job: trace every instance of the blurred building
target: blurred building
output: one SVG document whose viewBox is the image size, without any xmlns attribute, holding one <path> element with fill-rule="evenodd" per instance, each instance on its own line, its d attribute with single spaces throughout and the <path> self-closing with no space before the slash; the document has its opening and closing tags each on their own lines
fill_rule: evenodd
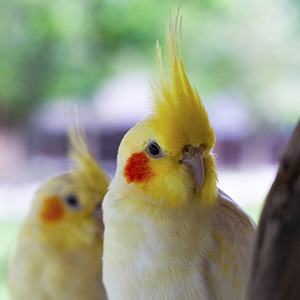
<svg viewBox="0 0 300 300">
<path fill-rule="evenodd" d="M 78 101 L 82 121 L 91 150 L 113 176 L 118 146 L 125 133 L 133 126 L 149 114 L 149 100 L 151 95 L 150 86 L 148 80 L 149 74 L 135 72 L 137 73 L 122 74 L 108 80 L 95 95 L 92 101 Z M 211 124 L 215 131 L 217 142 L 214 150 L 216 154 L 218 165 L 230 167 L 253 166 L 276 163 L 279 155 L 285 145 L 288 138 L 286 134 L 264 130 L 259 130 L 255 120 L 251 117 L 251 113 L 244 101 L 232 95 L 220 94 L 209 101 L 206 105 Z M 40 106 L 31 117 L 28 144 L 27 143 L 29 157 L 34 158 L 31 162 L 37 161 L 37 165 L 41 165 L 41 157 L 45 158 L 60 159 L 66 164 L 66 155 L 68 147 L 67 132 L 67 123 L 68 117 L 73 123 L 76 114 L 72 104 L 62 100 L 46 103 Z M 50 165 L 56 164 L 52 161 Z"/>
<path fill-rule="evenodd" d="M 247 105 L 246 101 L 234 95 L 225 93 L 219 95 L 210 100 L 209 104 L 206 106 L 211 123 L 216 135 L 216 144 L 214 150 L 217 156 L 218 165 L 229 167 L 247 167 L 270 164 L 277 164 L 281 152 L 286 144 L 289 137 L 288 134 L 273 130 L 267 127 L 263 128 L 257 123 L 257 118 L 253 117 L 250 109 Z"/>
<path fill-rule="evenodd" d="M 139 121 L 145 118 L 148 114 L 148 102 L 150 90 L 147 75 L 143 73 L 131 73 L 120 75 L 110 79 L 105 83 L 104 87 L 95 94 L 93 101 L 76 101 L 80 111 L 80 118 L 84 127 L 88 142 L 92 152 L 101 162 L 111 175 L 114 173 L 118 147 L 125 133 Z M 45 103 L 39 106 L 32 115 L 29 124 L 29 132 L 27 142 L 28 155 L 31 161 L 31 165 L 37 165 L 38 169 L 40 164 L 47 164 L 51 160 L 50 165 L 59 164 L 62 169 L 67 167 L 66 154 L 68 149 L 67 122 L 76 123 L 76 110 L 73 102 L 62 99 Z"/>
<path fill-rule="evenodd" d="M 148 78 L 150 78 L 149 74 L 136 72 L 138 73 L 126 73 L 115 77 L 108 81 L 102 89 L 95 95 L 94 102 L 96 108 L 100 126 L 99 130 L 100 134 L 99 139 L 99 143 L 101 146 L 100 156 L 105 160 L 115 160 L 117 155 L 117 150 L 121 140 L 126 132 L 138 122 L 146 118 L 149 113 L 150 86 Z"/>
</svg>

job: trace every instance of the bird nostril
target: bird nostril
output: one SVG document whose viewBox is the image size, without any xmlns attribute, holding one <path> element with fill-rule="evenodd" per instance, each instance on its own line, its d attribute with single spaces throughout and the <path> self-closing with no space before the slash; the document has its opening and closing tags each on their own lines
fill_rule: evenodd
<svg viewBox="0 0 300 300">
<path fill-rule="evenodd" d="M 182 153 L 182 158 L 181 162 L 182 162 L 187 159 L 191 159 L 196 154 L 197 150 L 196 148 L 191 145 L 187 145 L 183 148 Z"/>
<path fill-rule="evenodd" d="M 184 147 L 183 152 L 187 154 L 193 155 L 195 151 L 195 149 L 192 145 L 188 145 Z"/>
</svg>

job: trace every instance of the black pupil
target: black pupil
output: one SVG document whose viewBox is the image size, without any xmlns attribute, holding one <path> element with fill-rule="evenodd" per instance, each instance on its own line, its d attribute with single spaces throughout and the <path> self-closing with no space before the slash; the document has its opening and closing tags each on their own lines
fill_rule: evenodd
<svg viewBox="0 0 300 300">
<path fill-rule="evenodd" d="M 78 204 L 78 200 L 76 196 L 72 195 L 68 196 L 66 199 L 66 203 L 71 206 L 76 206 Z"/>
<path fill-rule="evenodd" d="M 152 155 L 158 155 L 159 153 L 160 152 L 158 147 L 154 144 L 150 144 L 149 147 L 149 153 Z"/>
</svg>

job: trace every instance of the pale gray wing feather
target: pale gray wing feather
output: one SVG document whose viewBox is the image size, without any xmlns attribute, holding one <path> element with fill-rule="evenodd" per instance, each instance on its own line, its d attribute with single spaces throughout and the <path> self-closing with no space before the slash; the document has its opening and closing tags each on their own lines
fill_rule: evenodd
<svg viewBox="0 0 300 300">
<path fill-rule="evenodd" d="M 216 210 L 213 214 L 212 220 L 211 239 L 211 244 L 203 265 L 204 267 L 204 276 L 207 281 L 207 285 L 212 299 L 233 300 L 239 300 L 244 298 L 245 287 L 252 255 L 252 249 L 255 235 L 256 225 L 248 215 L 227 195 L 220 189 L 216 205 Z"/>
</svg>

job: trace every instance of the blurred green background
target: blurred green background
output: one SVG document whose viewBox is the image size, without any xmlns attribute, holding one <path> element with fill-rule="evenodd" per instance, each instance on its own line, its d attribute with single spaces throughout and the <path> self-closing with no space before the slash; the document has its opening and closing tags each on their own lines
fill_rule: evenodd
<svg viewBox="0 0 300 300">
<path fill-rule="evenodd" d="M 25 121 L 32 110 L 39 102 L 59 97 L 81 96 L 87 98 L 91 97 L 103 79 L 115 73 L 141 68 L 152 69 L 156 38 L 163 41 L 167 21 L 168 11 L 171 10 L 174 18 L 180 3 L 183 17 L 183 51 L 187 70 L 192 82 L 196 83 L 203 98 L 223 89 L 242 95 L 255 115 L 258 121 L 276 126 L 293 126 L 299 114 L 299 95 L 300 37 L 299 4 L 297 0 L 254 1 L 222 0 L 159 1 L 153 0 L 140 1 L 136 0 L 54 0 L 50 1 L 28 0 L 2 0 L 0 4 L 0 119 L 2 124 L 14 125 Z"/>
<path fill-rule="evenodd" d="M 275 175 L 277 159 L 300 115 L 300 5 L 298 0 L 242 0 L 184 0 L 180 1 L 136 0 L 1 0 L 0 5 L 0 166 L 3 171 L 0 177 L 0 232 L 1 236 L 0 251 L 0 300 L 8 300 L 5 288 L 5 271 L 23 215 L 11 213 L 7 210 L 5 203 L 12 201 L 12 191 L 29 181 L 34 181 L 34 188 L 28 190 L 28 198 L 32 199 L 34 190 L 41 180 L 65 168 L 65 166 L 32 175 L 28 167 L 32 161 L 34 143 L 29 142 L 33 131 L 31 123 L 34 114 L 42 104 L 65 98 L 72 100 L 77 99 L 91 104 L 98 90 L 104 88 L 108 79 L 119 74 L 131 72 L 153 72 L 155 44 L 157 39 L 163 44 L 169 9 L 174 17 L 180 4 L 183 17 L 183 54 L 187 72 L 191 82 L 195 84 L 206 106 L 220 111 L 216 118 L 216 125 L 223 108 L 217 104 L 224 99 L 236 99 L 229 106 L 241 105 L 246 108 L 248 124 L 247 134 L 240 134 L 230 139 L 220 131 L 220 144 L 215 147 L 220 159 L 220 183 L 232 182 L 226 191 L 232 197 L 237 188 L 241 189 L 235 196 L 247 194 L 242 205 L 257 222 L 263 201 Z M 244 155 L 242 161 L 249 161 L 245 172 L 244 163 L 234 163 L 241 154 L 234 154 L 232 159 L 226 160 L 226 150 L 233 154 L 238 147 Z M 265 185 L 259 187 L 255 178 Z M 224 113 L 224 119 L 233 117 Z M 266 153 L 265 149 L 271 149 L 272 154 Z M 24 147 L 19 151 L 14 157 L 13 152 Z M 16 202 L 15 206 L 24 207 Z M 251 153 L 246 150 L 252 147 Z M 244 184 L 237 181 L 241 178 Z"/>
</svg>

